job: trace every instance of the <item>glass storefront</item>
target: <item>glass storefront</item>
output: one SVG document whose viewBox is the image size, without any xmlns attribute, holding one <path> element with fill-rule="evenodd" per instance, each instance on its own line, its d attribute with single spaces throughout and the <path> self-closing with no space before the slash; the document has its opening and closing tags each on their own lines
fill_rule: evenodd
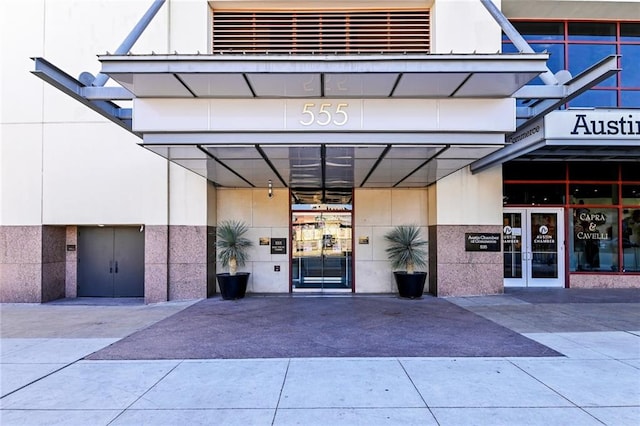
<svg viewBox="0 0 640 426">
<path fill-rule="evenodd" d="M 543 162 L 527 163 L 514 161 L 503 165 L 503 192 L 505 208 L 561 207 L 565 211 L 567 258 L 568 272 L 583 273 L 604 273 L 623 274 L 640 272 L 640 171 L 639 162 L 626 163 L 604 162 L 561 162 L 560 171 L 558 163 L 549 163 L 550 174 L 541 176 L 540 170 L 546 170 L 548 164 Z M 513 277 L 517 270 L 506 269 L 513 267 L 505 261 L 505 278 Z M 512 247 L 504 245 L 505 256 L 512 255 Z"/>
<path fill-rule="evenodd" d="M 562 287 L 564 283 L 564 259 L 562 255 L 561 238 L 563 234 L 563 208 L 541 208 L 505 208 L 503 214 L 503 231 L 504 281 L 506 287 Z"/>
</svg>

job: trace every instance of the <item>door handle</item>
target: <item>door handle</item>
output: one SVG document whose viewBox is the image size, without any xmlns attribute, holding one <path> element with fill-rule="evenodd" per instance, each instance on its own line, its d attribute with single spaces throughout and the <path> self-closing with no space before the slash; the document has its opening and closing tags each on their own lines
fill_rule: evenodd
<svg viewBox="0 0 640 426">
<path fill-rule="evenodd" d="M 109 264 L 109 273 L 113 273 L 113 261 L 110 261 Z"/>
<path fill-rule="evenodd" d="M 118 271 L 118 263 L 116 260 L 115 265 L 115 272 L 117 275 Z"/>
</svg>

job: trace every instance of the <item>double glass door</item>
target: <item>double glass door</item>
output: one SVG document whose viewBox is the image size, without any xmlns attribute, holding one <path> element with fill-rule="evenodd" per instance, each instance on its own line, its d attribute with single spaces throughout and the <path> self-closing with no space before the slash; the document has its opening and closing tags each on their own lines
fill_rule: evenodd
<svg viewBox="0 0 640 426">
<path fill-rule="evenodd" d="M 557 208 L 529 209 L 508 208 L 503 211 L 503 244 L 504 266 L 504 287 L 564 287 L 564 218 L 563 209 Z"/>
<path fill-rule="evenodd" d="M 334 292 L 351 291 L 352 287 L 352 217 L 351 212 L 314 212 L 292 212 L 292 291 L 329 291 Z"/>
</svg>

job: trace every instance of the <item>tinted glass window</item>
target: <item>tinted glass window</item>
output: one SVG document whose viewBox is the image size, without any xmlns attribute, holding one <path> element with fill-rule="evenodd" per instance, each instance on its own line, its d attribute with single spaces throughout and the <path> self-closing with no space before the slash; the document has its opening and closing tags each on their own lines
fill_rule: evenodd
<svg viewBox="0 0 640 426">
<path fill-rule="evenodd" d="M 571 180 L 593 181 L 602 180 L 618 180 L 618 167 L 615 163 L 595 162 L 576 162 L 569 164 L 569 176 Z"/>
<path fill-rule="evenodd" d="M 569 225 L 570 229 L 569 250 L 571 271 L 603 271 L 614 272 L 619 270 L 618 263 L 618 213 L 615 209 L 579 207 L 581 208 L 570 209 L 569 214 L 570 220 Z"/>
<path fill-rule="evenodd" d="M 622 185 L 622 205 L 636 205 L 640 206 L 640 185 Z"/>
<path fill-rule="evenodd" d="M 621 41 L 640 41 L 640 22 L 636 23 L 621 23 L 620 28 Z"/>
<path fill-rule="evenodd" d="M 628 181 L 640 181 L 640 161 L 633 161 L 635 162 L 622 163 L 621 165 L 622 179 Z"/>
<path fill-rule="evenodd" d="M 516 161 L 503 164 L 503 180 L 565 180 L 565 164 L 558 162 L 525 162 Z"/>
<path fill-rule="evenodd" d="M 512 24 L 524 38 L 528 40 L 562 40 L 564 37 L 564 24 L 561 22 L 516 22 Z"/>
<path fill-rule="evenodd" d="M 569 188 L 571 196 L 572 204 L 578 204 L 607 205 L 617 204 L 618 194 L 618 184 L 571 184 Z"/>
<path fill-rule="evenodd" d="M 568 28 L 569 40 L 591 40 L 596 41 L 615 40 L 616 34 L 616 26 L 612 23 L 574 22 L 568 24 Z"/>
<path fill-rule="evenodd" d="M 563 184 L 505 184 L 503 190 L 503 205 L 553 205 L 564 204 L 565 196 L 565 190 L 566 186 Z"/>
</svg>

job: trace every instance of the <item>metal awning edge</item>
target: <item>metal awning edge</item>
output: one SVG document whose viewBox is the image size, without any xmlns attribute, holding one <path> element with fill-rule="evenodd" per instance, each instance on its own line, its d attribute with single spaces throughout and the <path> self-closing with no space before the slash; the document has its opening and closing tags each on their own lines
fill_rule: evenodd
<svg viewBox="0 0 640 426">
<path fill-rule="evenodd" d="M 344 73 L 441 72 L 545 72 L 549 53 L 537 53 L 535 54 L 464 54 L 392 55 L 346 55 L 342 56 L 302 55 L 115 55 L 99 55 L 98 59 L 102 64 L 102 74 L 141 73 Z"/>
<path fill-rule="evenodd" d="M 122 108 L 109 100 L 101 99 L 90 99 L 83 95 L 83 90 L 87 87 L 83 83 L 61 70 L 43 58 L 34 56 L 35 68 L 31 73 L 106 118 L 128 131 L 139 137 L 142 136 L 132 130 L 132 109 Z"/>
</svg>

